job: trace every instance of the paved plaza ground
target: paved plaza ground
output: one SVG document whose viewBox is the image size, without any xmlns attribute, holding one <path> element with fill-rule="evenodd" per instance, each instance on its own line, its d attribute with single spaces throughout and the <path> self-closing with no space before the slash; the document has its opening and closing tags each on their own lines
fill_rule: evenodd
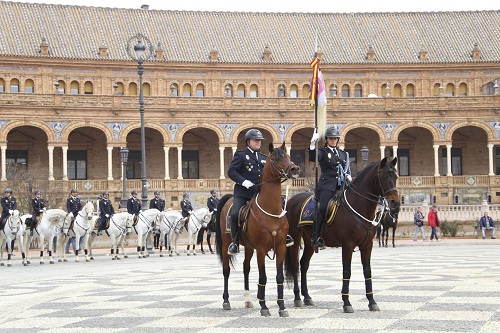
<svg viewBox="0 0 500 333">
<path fill-rule="evenodd" d="M 146 259 L 138 259 L 136 255 L 120 261 L 112 261 L 107 250 L 98 250 L 94 261 L 75 263 L 72 257 L 69 262 L 40 265 L 35 258 L 27 268 L 21 265 L 19 253 L 13 261 L 13 267 L 0 267 L 0 332 L 229 332 L 233 333 L 256 332 L 386 332 L 390 333 L 415 332 L 500 332 L 500 240 L 445 239 L 438 243 L 406 240 L 397 241 L 398 248 L 374 248 L 372 260 L 374 294 L 381 312 L 368 312 L 361 266 L 358 253 L 354 254 L 353 273 L 351 283 L 351 299 L 355 312 L 351 314 L 343 314 L 340 294 L 341 282 L 341 249 L 327 249 L 314 256 L 311 265 L 309 277 L 310 293 L 316 303 L 314 307 L 293 308 L 293 290 L 285 288 L 285 298 L 290 318 L 278 317 L 274 262 L 268 261 L 267 301 L 272 317 L 260 317 L 258 302 L 253 309 L 244 309 L 242 263 L 244 254 L 240 254 L 230 278 L 230 299 L 233 310 L 222 310 L 222 295 L 223 283 L 222 270 L 216 255 L 207 254 L 188 257 L 185 253 L 175 257 L 159 257 L 157 253 Z M 256 298 L 257 270 L 254 262 L 250 278 L 252 298 Z"/>
</svg>

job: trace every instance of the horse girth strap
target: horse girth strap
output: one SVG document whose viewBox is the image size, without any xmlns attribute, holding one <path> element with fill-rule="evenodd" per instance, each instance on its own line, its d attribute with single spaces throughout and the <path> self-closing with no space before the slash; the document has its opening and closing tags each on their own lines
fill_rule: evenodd
<svg viewBox="0 0 500 333">
<path fill-rule="evenodd" d="M 269 226 L 264 223 L 259 219 L 257 217 L 254 212 L 252 208 L 250 208 L 250 212 L 253 217 L 258 224 L 263 228 L 270 232 L 273 237 L 277 235 L 277 232 L 283 228 L 286 222 L 286 220 L 285 218 L 281 218 L 282 221 L 276 230 L 271 229 Z"/>
</svg>

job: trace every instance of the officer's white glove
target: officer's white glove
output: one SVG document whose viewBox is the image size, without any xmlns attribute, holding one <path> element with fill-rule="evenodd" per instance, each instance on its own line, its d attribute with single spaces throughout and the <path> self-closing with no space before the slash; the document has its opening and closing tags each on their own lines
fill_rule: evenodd
<svg viewBox="0 0 500 333">
<path fill-rule="evenodd" d="M 248 189 L 252 187 L 253 185 L 254 187 L 254 183 L 250 182 L 252 181 L 246 180 L 242 183 L 242 186 L 246 187 Z"/>
<path fill-rule="evenodd" d="M 319 140 L 319 134 L 317 133 L 317 129 L 315 129 L 313 135 L 311 139 L 311 144 L 313 144 L 317 141 Z"/>
<path fill-rule="evenodd" d="M 44 206 L 43 211 L 46 211 L 46 208 Z"/>
<path fill-rule="evenodd" d="M 72 212 L 70 213 L 72 217 L 75 217 L 74 213 Z"/>
<path fill-rule="evenodd" d="M 9 210 L 9 214 L 11 214 L 12 215 L 14 211 L 13 210 Z"/>
<path fill-rule="evenodd" d="M 189 214 L 192 214 L 194 212 L 191 210 L 190 209 Z"/>
<path fill-rule="evenodd" d="M 44 211 L 44 209 L 39 210 L 40 213 L 43 213 Z"/>
<path fill-rule="evenodd" d="M 345 177 L 346 181 L 350 183 L 352 182 L 352 178 L 350 174 L 346 174 Z"/>
<path fill-rule="evenodd" d="M 108 218 L 109 218 L 109 214 L 105 214 L 105 217 Z"/>
<path fill-rule="evenodd" d="M 216 208 L 212 211 L 216 212 L 217 210 L 217 208 Z"/>
</svg>

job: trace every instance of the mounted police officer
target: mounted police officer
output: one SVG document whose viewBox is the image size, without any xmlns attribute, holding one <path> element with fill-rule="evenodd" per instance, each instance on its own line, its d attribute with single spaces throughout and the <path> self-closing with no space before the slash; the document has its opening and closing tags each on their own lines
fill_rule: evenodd
<svg viewBox="0 0 500 333">
<path fill-rule="evenodd" d="M 265 154 L 260 153 L 261 144 L 264 138 L 261 132 L 257 129 L 249 129 L 245 135 L 246 149 L 242 150 L 236 152 L 230 164 L 228 171 L 229 178 L 235 182 L 234 189 L 234 200 L 229 215 L 231 230 L 232 243 L 229 245 L 228 252 L 229 255 L 236 255 L 239 251 L 239 232 L 238 217 L 239 211 L 255 194 L 258 187 L 254 185 L 259 182 L 267 157 Z M 293 239 L 287 234 L 287 246 L 293 245 Z"/>
<path fill-rule="evenodd" d="M 5 219 L 10 216 L 13 212 L 13 211 L 17 209 L 17 203 L 16 199 L 12 195 L 13 192 L 11 188 L 6 188 L 4 192 L 4 197 L 1 199 L 2 213 L 0 220 L 0 230 L 4 230 L 4 219 Z"/>
<path fill-rule="evenodd" d="M 132 190 L 131 193 L 132 197 L 130 197 L 127 201 L 127 212 L 130 214 L 134 215 L 134 224 L 141 210 L 141 202 L 137 197 L 138 193 L 137 190 Z"/>
<path fill-rule="evenodd" d="M 217 207 L 219 203 L 219 198 L 217 198 L 217 190 L 213 189 L 209 191 L 211 195 L 207 200 L 207 207 L 212 214 L 212 215 L 211 219 L 209 223 L 209 231 L 212 231 L 211 228 L 214 224 L 217 210 Z"/>
<path fill-rule="evenodd" d="M 71 191 L 71 194 L 69 198 L 67 198 L 67 203 L 66 205 L 68 213 L 69 214 L 71 215 L 71 221 L 70 225 L 68 229 L 68 233 L 73 228 L 73 224 L 75 219 L 82 207 L 80 200 L 80 198 L 78 198 L 78 193 L 77 189 L 73 188 Z"/>
<path fill-rule="evenodd" d="M 181 212 L 182 215 L 185 219 L 185 224 L 184 226 L 187 231 L 189 217 L 193 210 L 193 208 L 191 203 L 189 200 L 189 194 L 185 193 L 183 195 L 183 201 L 181 201 L 180 206 L 182 211 Z"/>
<path fill-rule="evenodd" d="M 106 230 L 107 221 L 115 212 L 110 199 L 109 198 L 109 192 L 105 190 L 102 194 L 102 198 L 99 201 L 100 223 L 99 222 L 98 233 L 96 234 L 101 235 L 102 230 Z"/>
<path fill-rule="evenodd" d="M 328 203 L 335 193 L 341 187 L 344 177 L 348 183 L 352 180 L 350 173 L 349 162 L 349 154 L 337 147 L 340 137 L 339 131 L 333 127 L 328 127 L 325 132 L 325 146 L 318 149 L 318 162 L 321 169 L 321 174 L 316 187 L 316 197 L 319 197 L 319 208 L 313 226 L 313 234 L 312 241 L 313 245 L 321 249 L 326 247 L 324 241 L 321 237 L 323 226 L 326 216 L 326 212 Z M 312 138 L 309 153 L 309 160 L 315 162 L 316 158 L 316 142 L 319 138 L 319 134 L 315 131 Z"/>
<path fill-rule="evenodd" d="M 41 196 L 42 192 L 38 189 L 33 193 L 35 193 L 35 197 L 31 200 L 33 212 L 32 210 L 32 219 L 30 227 L 30 235 L 33 236 L 33 231 L 37 223 L 36 221 L 37 217 L 44 213 L 46 209 L 44 204 L 44 200 Z"/>
<path fill-rule="evenodd" d="M 160 191 L 155 189 L 154 193 L 154 197 L 155 198 L 151 199 L 149 208 L 152 209 L 157 209 L 161 212 L 164 211 L 165 205 L 165 200 L 160 198 Z M 154 232 L 153 247 L 157 249 L 159 248 L 159 244 L 160 234 L 159 228 L 154 230 Z"/>
</svg>

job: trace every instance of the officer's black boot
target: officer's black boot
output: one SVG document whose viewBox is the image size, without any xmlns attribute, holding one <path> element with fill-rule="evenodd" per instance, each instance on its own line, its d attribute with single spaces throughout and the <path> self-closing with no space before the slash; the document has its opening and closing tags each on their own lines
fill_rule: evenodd
<svg viewBox="0 0 500 333">
<path fill-rule="evenodd" d="M 323 239 L 320 237 L 322 229 L 322 223 L 317 221 L 314 221 L 313 226 L 312 245 L 320 249 L 324 249 L 327 247 L 326 246 Z"/>
<path fill-rule="evenodd" d="M 236 222 L 232 221 L 231 217 L 227 217 L 230 219 L 231 230 L 232 242 L 229 246 L 228 249 L 228 254 L 231 255 L 235 255 L 240 252 L 239 251 L 239 233 L 237 220 Z"/>
<path fill-rule="evenodd" d="M 30 227 L 30 236 L 34 236 L 33 235 L 34 224 L 32 220 Z"/>
</svg>

